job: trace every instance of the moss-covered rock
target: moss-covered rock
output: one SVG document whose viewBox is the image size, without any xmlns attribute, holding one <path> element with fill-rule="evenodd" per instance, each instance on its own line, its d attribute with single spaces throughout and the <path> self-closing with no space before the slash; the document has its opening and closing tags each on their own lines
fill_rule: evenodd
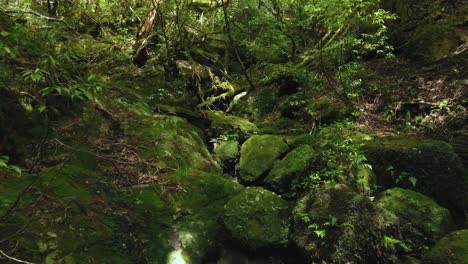
<svg viewBox="0 0 468 264">
<path fill-rule="evenodd" d="M 434 140 L 421 140 L 410 137 L 391 137 L 389 138 L 375 138 L 374 140 L 366 142 L 364 148 L 365 153 L 377 176 L 377 184 L 385 188 L 400 187 L 408 189 L 413 189 L 434 199 L 441 205 L 445 207 L 462 213 L 467 206 L 465 203 L 468 190 L 467 180 L 468 176 L 465 172 L 462 164 L 459 158 L 450 145 L 442 141 Z"/>
<path fill-rule="evenodd" d="M 141 157 L 147 159 L 156 161 L 158 167 L 164 171 L 171 172 L 178 170 L 198 170 L 210 172 L 220 172 L 221 168 L 212 157 L 201 137 L 202 133 L 183 118 L 168 116 L 156 115 L 148 118 L 140 117 L 139 122 L 132 120 L 128 123 L 127 133 L 131 135 L 130 138 L 137 141 L 138 150 Z M 135 142 L 130 143 L 135 144 Z"/>
<path fill-rule="evenodd" d="M 194 171 L 181 171 L 165 177 L 165 187 L 158 185 L 144 186 L 137 188 L 131 188 L 120 193 L 121 202 L 133 210 L 130 219 L 132 238 L 139 243 L 139 248 L 134 249 L 145 259 L 151 263 L 205 263 L 205 258 L 219 250 L 220 245 L 227 239 L 227 235 L 220 220 L 223 210 L 223 206 L 231 199 L 244 189 L 241 185 L 226 179 L 221 175 Z"/>
<path fill-rule="evenodd" d="M 258 132 L 258 129 L 256 125 L 245 119 L 235 116 L 230 115 L 226 115 L 222 112 L 218 111 L 210 111 L 206 113 L 211 123 L 209 134 L 210 138 L 217 138 L 223 136 L 232 137 L 238 139 L 242 142 L 252 135 Z"/>
<path fill-rule="evenodd" d="M 288 220 L 289 208 L 288 203 L 277 195 L 269 191 L 259 188 L 248 188 L 235 197 L 225 205 L 224 215 L 222 219 L 227 229 L 235 240 L 251 249 L 284 247 L 288 244 L 289 224 L 289 218 Z"/>
<path fill-rule="evenodd" d="M 214 157 L 223 168 L 225 171 L 229 171 L 233 169 L 236 163 L 236 162 L 239 158 L 240 153 L 239 150 L 239 143 L 236 141 L 230 140 L 232 141 L 224 141 L 216 142 L 214 145 L 213 151 L 213 155 Z"/>
<path fill-rule="evenodd" d="M 290 152 L 281 160 L 276 162 L 266 178 L 265 177 L 264 182 L 276 192 L 281 193 L 285 193 L 291 190 L 293 182 L 298 182 L 302 176 L 307 176 L 307 172 L 311 167 L 318 154 L 316 152 L 313 148 L 307 145 L 303 145 L 298 147 Z"/>
<path fill-rule="evenodd" d="M 323 186 L 300 199 L 293 210 L 294 223 L 291 238 L 295 245 L 313 261 L 321 261 L 332 263 L 374 263 L 385 262 L 394 249 L 387 247 L 384 238 L 393 237 L 398 220 L 394 215 L 374 205 L 367 197 L 360 195 L 344 184 Z"/>
<path fill-rule="evenodd" d="M 385 191 L 378 195 L 377 204 L 396 215 L 400 219 L 402 235 L 406 244 L 414 250 L 421 249 L 428 245 L 433 244 L 450 230 L 453 226 L 453 222 L 450 213 L 447 209 L 443 208 L 428 197 L 419 193 L 410 190 L 398 188 L 393 188 Z"/>
<path fill-rule="evenodd" d="M 255 181 L 268 172 L 268 171 L 279 157 L 288 150 L 288 146 L 284 141 L 282 137 L 273 135 L 254 135 L 247 140 L 242 146 L 241 150 L 240 165 L 240 180 L 250 183 Z"/>
<path fill-rule="evenodd" d="M 428 253 L 424 255 L 423 259 L 423 263 L 432 264 L 463 264 L 467 263 L 468 259 L 468 229 L 463 230 L 455 231 L 447 235 L 440 240 Z"/>
<path fill-rule="evenodd" d="M 418 62 L 426 64 L 439 60 L 457 48 L 461 42 L 460 38 L 454 29 L 440 24 L 425 24 L 418 27 L 408 45 L 407 51 L 411 58 L 412 58 Z"/>
<path fill-rule="evenodd" d="M 173 238 L 180 247 L 181 254 L 187 263 L 204 263 L 206 257 L 211 254 L 215 254 L 221 245 L 227 238 L 227 234 L 224 234 L 223 227 L 220 218 L 223 213 L 224 205 L 244 189 L 241 185 L 226 179 L 222 175 L 193 172 L 180 172 L 168 178 L 172 182 L 181 183 L 180 187 L 185 191 L 176 194 L 172 196 L 176 208 L 176 223 L 173 229 L 175 233 Z"/>
</svg>

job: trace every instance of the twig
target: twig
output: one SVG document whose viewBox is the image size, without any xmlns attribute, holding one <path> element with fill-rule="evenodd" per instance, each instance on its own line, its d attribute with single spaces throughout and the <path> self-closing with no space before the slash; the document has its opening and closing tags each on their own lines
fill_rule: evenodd
<svg viewBox="0 0 468 264">
<path fill-rule="evenodd" d="M 29 14 L 37 16 L 44 19 L 52 21 L 56 21 L 63 22 L 63 19 L 60 19 L 46 16 L 34 11 L 26 10 L 2 10 L 3 12 L 8 14 L 11 13 L 16 13 Z"/>
<path fill-rule="evenodd" d="M 31 264 L 35 264 L 30 262 L 25 261 L 12 257 L 8 256 L 6 253 L 1 250 L 0 249 L 0 254 L 9 259 L 20 263 Z"/>
</svg>

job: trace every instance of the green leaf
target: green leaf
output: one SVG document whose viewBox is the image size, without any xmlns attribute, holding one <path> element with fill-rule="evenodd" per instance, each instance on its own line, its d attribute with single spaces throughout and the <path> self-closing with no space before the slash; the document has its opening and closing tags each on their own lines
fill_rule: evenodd
<svg viewBox="0 0 468 264">
<path fill-rule="evenodd" d="M 14 171 L 18 174 L 21 175 L 22 173 L 22 169 L 20 167 L 12 165 L 11 167 L 10 165 L 10 169 Z"/>
<path fill-rule="evenodd" d="M 417 178 L 413 177 L 411 177 L 408 179 L 409 181 L 413 186 L 413 188 L 415 188 L 417 183 Z"/>
<path fill-rule="evenodd" d="M 0 160 L 0 167 L 7 168 L 8 167 L 7 163 L 3 162 L 5 161 Z"/>
<path fill-rule="evenodd" d="M 48 107 L 44 105 L 40 105 L 42 106 L 39 106 L 37 110 L 41 113 L 45 111 L 47 108 Z"/>
<path fill-rule="evenodd" d="M 320 238 L 324 238 L 326 235 L 326 231 L 324 230 L 315 230 L 314 233 Z"/>
</svg>

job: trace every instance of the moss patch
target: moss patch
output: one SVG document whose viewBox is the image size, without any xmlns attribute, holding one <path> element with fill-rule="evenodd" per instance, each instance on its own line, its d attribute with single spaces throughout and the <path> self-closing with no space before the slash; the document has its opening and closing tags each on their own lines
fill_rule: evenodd
<svg viewBox="0 0 468 264">
<path fill-rule="evenodd" d="M 239 143 L 236 141 L 223 141 L 215 143 L 215 145 L 213 151 L 213 155 L 214 157 L 222 167 L 226 170 L 233 170 L 236 162 L 238 160 L 240 152 L 239 151 Z"/>
</svg>

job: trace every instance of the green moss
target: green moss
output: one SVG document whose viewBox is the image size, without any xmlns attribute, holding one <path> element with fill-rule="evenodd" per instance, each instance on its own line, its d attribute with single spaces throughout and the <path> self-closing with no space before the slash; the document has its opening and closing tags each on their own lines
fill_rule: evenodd
<svg viewBox="0 0 468 264">
<path fill-rule="evenodd" d="M 374 140 L 365 142 L 364 149 L 367 158 L 377 176 L 377 183 L 385 188 L 400 187 L 408 189 L 413 189 L 434 199 L 443 206 L 452 210 L 462 213 L 466 206 L 465 201 L 468 190 L 466 183 L 467 177 L 462 164 L 459 158 L 450 145 L 442 141 L 434 140 L 421 140 L 410 137 L 393 137 L 389 138 L 375 138 Z"/>
<path fill-rule="evenodd" d="M 222 219 L 227 229 L 235 240 L 252 249 L 271 247 L 283 247 L 287 245 L 289 232 L 288 223 L 288 203 L 272 192 L 258 188 L 248 188 L 235 197 L 225 205 L 225 211 Z"/>
<path fill-rule="evenodd" d="M 296 148 L 302 145 L 308 145 L 312 147 L 313 147 L 317 146 L 319 142 L 317 136 L 309 134 L 300 134 L 302 135 L 292 136 L 287 136 L 286 139 L 287 144 L 292 148 Z"/>
<path fill-rule="evenodd" d="M 99 177 L 93 173 L 79 167 L 71 165 L 64 165 L 46 169 L 38 175 L 29 175 L 25 174 L 18 178 L 12 175 L 7 175 L 3 181 L 15 195 L 8 194 L 3 197 L 4 191 L 0 197 L 0 201 L 11 201 L 10 198 L 18 196 L 21 191 L 21 196 L 16 206 L 2 221 L 0 225 L 0 233 L 3 238 L 27 226 L 27 229 L 12 238 L 16 245 L 18 254 L 31 261 L 43 263 L 72 263 L 82 259 L 97 263 L 119 263 L 118 259 L 130 261 L 131 256 L 119 240 L 120 233 L 116 218 L 110 207 L 115 206 L 104 193 L 100 192 L 96 183 Z M 99 250 L 91 250 L 99 245 Z M 13 206 L 9 202 L 7 206 Z M 0 184 L 0 189 L 4 188 Z"/>
<path fill-rule="evenodd" d="M 423 262 L 429 264 L 438 264 L 442 263 L 453 264 L 465 264 L 468 259 L 468 229 L 453 232 L 447 235 L 440 240 L 423 258 Z"/>
<path fill-rule="evenodd" d="M 89 203 L 92 198 L 88 188 L 80 185 L 82 183 L 92 178 L 96 178 L 96 175 L 92 173 L 81 167 L 73 165 L 66 165 L 62 166 L 61 165 L 54 167 L 50 168 L 42 172 L 43 181 L 42 182 L 42 188 L 46 189 L 50 189 L 55 195 L 64 199 L 71 199 L 78 200 L 83 203 Z"/>
<path fill-rule="evenodd" d="M 290 152 L 281 160 L 276 162 L 266 178 L 265 178 L 264 182 L 269 186 L 276 192 L 283 193 L 291 191 L 292 183 L 295 181 L 300 181 L 302 176 L 308 176 L 307 173 L 309 169 L 313 164 L 314 161 L 317 157 L 317 153 L 309 145 L 303 145 L 298 147 Z"/>
<path fill-rule="evenodd" d="M 291 237 L 294 244 L 310 258 L 311 262 L 322 261 L 329 263 L 374 263 L 385 262 L 394 250 L 386 246 L 384 240 L 385 236 L 396 237 L 393 230 L 396 226 L 397 220 L 394 215 L 378 207 L 374 206 L 368 198 L 360 195 L 344 184 L 326 185 L 306 195 L 296 203 L 293 213 L 294 220 Z"/>
<path fill-rule="evenodd" d="M 204 171 L 217 172 L 221 171 L 220 166 L 214 161 L 202 139 L 199 131 L 184 119 L 170 116 L 154 116 L 150 118 L 141 118 L 139 123 L 132 120 L 129 125 L 128 134 L 134 134 L 138 140 L 138 151 L 142 158 L 156 160 L 159 168 L 166 171 L 183 170 L 200 170 Z"/>
<path fill-rule="evenodd" d="M 427 245 L 434 243 L 445 234 L 453 227 L 453 222 L 450 214 L 448 210 L 441 207 L 430 198 L 414 191 L 398 188 L 393 188 L 380 193 L 377 199 L 377 204 L 390 211 L 400 218 L 402 234 L 407 244 L 414 250 L 422 248 Z"/>
<path fill-rule="evenodd" d="M 184 215 L 177 224 L 178 236 L 185 255 L 189 263 L 203 263 L 203 258 L 219 249 L 221 243 L 224 239 L 222 226 L 220 223 L 220 217 L 223 211 L 223 206 L 236 195 L 243 190 L 242 186 L 226 179 L 219 175 L 209 174 L 200 174 L 200 177 L 185 173 L 177 174 L 176 178 L 183 181 L 185 192 L 175 197 L 177 206 L 183 211 L 179 212 Z"/>
<path fill-rule="evenodd" d="M 251 137 L 242 145 L 240 163 L 240 179 L 246 182 L 252 182 L 258 179 L 268 171 L 279 157 L 289 149 L 287 145 L 280 136 L 268 135 L 262 135 L 260 136 L 256 135 Z"/>
<path fill-rule="evenodd" d="M 221 160 L 235 160 L 239 155 L 239 145 L 237 141 L 223 141 L 221 142 L 215 146 L 214 151 L 215 157 Z"/>
<path fill-rule="evenodd" d="M 258 132 L 258 129 L 256 125 L 245 119 L 235 116 L 230 115 L 226 115 L 222 112 L 218 111 L 208 111 L 207 114 L 208 118 L 211 122 L 210 133 L 210 138 L 217 138 L 221 136 L 228 136 L 233 137 L 241 141 L 245 141 L 248 137 Z"/>
<path fill-rule="evenodd" d="M 237 141 L 220 141 L 222 142 L 215 143 L 215 145 L 213 151 L 213 155 L 216 160 L 226 169 L 233 166 L 238 159 L 239 157 L 239 145 Z"/>
<path fill-rule="evenodd" d="M 147 234 L 142 237 L 148 241 L 148 255 L 152 263 L 166 263 L 170 254 L 177 251 L 177 244 L 180 248 L 180 253 L 187 263 L 203 263 L 205 256 L 219 249 L 221 242 L 226 238 L 222 234 L 223 230 L 219 218 L 223 211 L 223 206 L 244 188 L 240 185 L 230 181 L 219 175 L 200 172 L 185 172 L 181 171 L 166 178 L 167 183 L 179 185 L 180 190 L 168 196 L 163 194 L 161 189 L 157 186 L 145 188 L 136 191 L 136 196 L 133 206 L 144 212 L 147 229 L 142 234 Z"/>
</svg>

